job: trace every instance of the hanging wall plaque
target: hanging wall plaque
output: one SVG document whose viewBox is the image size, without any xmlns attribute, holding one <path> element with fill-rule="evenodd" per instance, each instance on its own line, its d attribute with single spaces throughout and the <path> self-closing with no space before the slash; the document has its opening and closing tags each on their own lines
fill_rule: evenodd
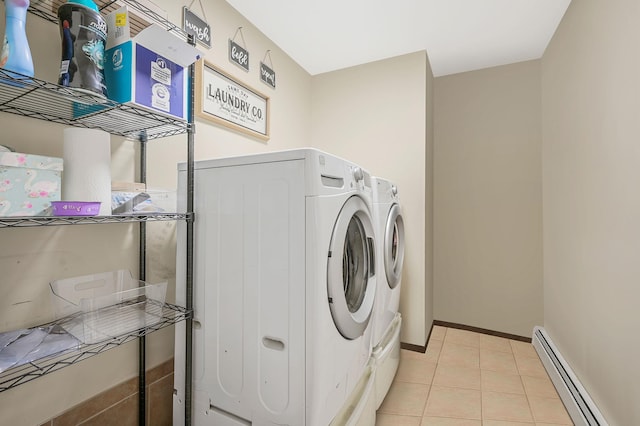
<svg viewBox="0 0 640 426">
<path fill-rule="evenodd" d="M 270 51 L 269 49 L 265 54 L 265 58 L 260 63 L 260 80 L 264 83 L 270 86 L 275 89 L 276 87 L 276 78 L 275 71 L 271 68 L 273 65 L 271 58 Z M 268 57 L 271 64 L 271 67 L 268 67 L 265 62 Z"/>
<path fill-rule="evenodd" d="M 233 63 L 244 69 L 245 71 L 249 71 L 249 53 L 246 49 L 230 39 L 229 42 L 229 60 Z"/>
<path fill-rule="evenodd" d="M 269 97 L 266 96 L 246 85 L 238 82 L 230 75 L 217 68 L 212 63 L 200 60 L 196 67 L 196 116 L 263 140 L 269 140 Z"/>
<path fill-rule="evenodd" d="M 183 9 L 183 30 L 188 34 L 194 35 L 195 39 L 209 48 L 211 48 L 211 29 L 208 23 L 199 17 L 185 6 Z"/>
</svg>

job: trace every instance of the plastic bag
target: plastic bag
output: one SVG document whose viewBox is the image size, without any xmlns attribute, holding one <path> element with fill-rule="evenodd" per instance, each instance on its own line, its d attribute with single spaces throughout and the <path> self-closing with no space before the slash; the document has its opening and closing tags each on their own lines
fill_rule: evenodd
<svg viewBox="0 0 640 426">
<path fill-rule="evenodd" d="M 47 331 L 38 328 L 27 330 L 27 331 L 5 347 L 0 352 L 0 373 L 14 366 L 30 352 L 36 348 L 44 339 L 47 335 Z"/>
<path fill-rule="evenodd" d="M 77 339 L 65 331 L 59 325 L 13 331 L 0 334 L 0 373 L 9 369 L 52 355 L 72 349 L 78 348 L 80 343 Z"/>
<path fill-rule="evenodd" d="M 42 340 L 43 341 L 21 359 L 17 362 L 16 366 L 31 362 L 35 360 L 76 348 L 81 344 L 78 340 L 58 326 L 51 326 L 47 331 L 46 337 Z"/>
<path fill-rule="evenodd" d="M 19 329 L 21 330 L 16 330 L 0 333 L 0 351 L 10 344 L 18 338 L 23 334 L 26 334 L 30 331 L 26 329 Z"/>
</svg>

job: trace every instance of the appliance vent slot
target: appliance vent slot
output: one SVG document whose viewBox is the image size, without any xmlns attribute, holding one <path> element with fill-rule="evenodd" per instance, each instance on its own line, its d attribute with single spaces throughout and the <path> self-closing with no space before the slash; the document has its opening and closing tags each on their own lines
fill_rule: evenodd
<svg viewBox="0 0 640 426">
<path fill-rule="evenodd" d="M 340 188 L 344 187 L 344 180 L 343 178 L 324 175 L 321 175 L 321 180 L 323 185 L 327 187 Z"/>
<path fill-rule="evenodd" d="M 568 364 L 557 349 L 544 329 L 540 327 L 535 327 L 532 342 L 539 356 L 566 408 L 576 426 L 608 426 L 608 424 L 593 401 L 588 394 Z"/>
</svg>

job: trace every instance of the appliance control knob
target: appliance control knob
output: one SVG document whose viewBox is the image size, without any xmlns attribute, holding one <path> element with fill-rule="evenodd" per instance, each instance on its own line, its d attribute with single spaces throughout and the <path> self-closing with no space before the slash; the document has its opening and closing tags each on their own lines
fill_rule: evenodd
<svg viewBox="0 0 640 426">
<path fill-rule="evenodd" d="M 364 174 L 361 168 L 359 167 L 355 167 L 353 170 L 353 176 L 357 182 L 364 179 Z"/>
<path fill-rule="evenodd" d="M 391 187 L 391 192 L 393 196 L 397 196 L 398 192 L 397 186 L 393 185 Z"/>
</svg>

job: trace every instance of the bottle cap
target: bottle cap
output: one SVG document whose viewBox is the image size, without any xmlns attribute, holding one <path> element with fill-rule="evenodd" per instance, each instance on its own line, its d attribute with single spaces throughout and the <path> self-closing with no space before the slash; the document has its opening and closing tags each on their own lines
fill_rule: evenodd
<svg viewBox="0 0 640 426">
<path fill-rule="evenodd" d="M 5 0 L 5 9 L 6 17 L 12 17 L 17 19 L 22 20 L 26 19 L 26 13 L 28 8 L 30 4 L 29 0 Z"/>
<path fill-rule="evenodd" d="M 68 0 L 67 3 L 79 4 L 86 7 L 91 9 L 97 12 L 99 12 L 99 10 L 96 4 L 91 0 Z"/>
</svg>

